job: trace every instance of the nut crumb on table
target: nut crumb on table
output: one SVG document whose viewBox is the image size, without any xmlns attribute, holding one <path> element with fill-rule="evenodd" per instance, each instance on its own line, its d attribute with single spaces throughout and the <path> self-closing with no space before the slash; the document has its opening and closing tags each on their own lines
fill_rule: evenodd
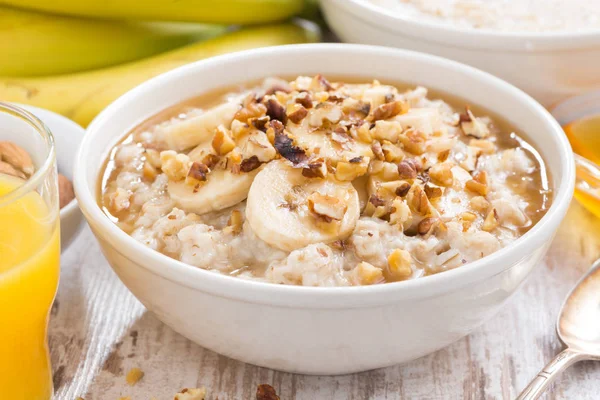
<svg viewBox="0 0 600 400">
<path fill-rule="evenodd" d="M 275 390 L 271 385 L 265 384 L 260 384 L 257 388 L 256 396 L 256 400 L 280 400 L 280 398 L 277 394 Z"/>
<path fill-rule="evenodd" d="M 185 388 L 175 395 L 174 400 L 204 400 L 206 394 L 206 390 L 203 386 L 202 388 Z"/>
<path fill-rule="evenodd" d="M 137 384 L 144 376 L 144 372 L 141 369 L 137 368 L 131 368 L 127 373 L 126 377 L 126 381 L 128 385 L 133 386 Z"/>
</svg>

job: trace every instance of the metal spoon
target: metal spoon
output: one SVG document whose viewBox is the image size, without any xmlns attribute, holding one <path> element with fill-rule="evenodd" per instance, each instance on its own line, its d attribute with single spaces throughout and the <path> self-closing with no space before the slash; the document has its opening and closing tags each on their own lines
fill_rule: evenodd
<svg viewBox="0 0 600 400">
<path fill-rule="evenodd" d="M 557 323 L 557 332 L 560 339 L 567 347 L 545 366 L 537 376 L 523 391 L 516 400 L 536 400 L 556 377 L 567 368 L 576 362 L 583 360 L 600 360 L 600 259 L 595 262 L 590 270 L 577 284 L 571 291 L 563 305 Z"/>
</svg>

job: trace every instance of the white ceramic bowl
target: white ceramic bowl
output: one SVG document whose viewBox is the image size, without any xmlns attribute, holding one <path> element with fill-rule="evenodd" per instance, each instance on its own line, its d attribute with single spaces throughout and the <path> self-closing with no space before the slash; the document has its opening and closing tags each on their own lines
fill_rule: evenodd
<svg viewBox="0 0 600 400">
<path fill-rule="evenodd" d="M 341 374 L 378 368 L 414 359 L 443 347 L 465 335 L 495 313 L 523 281 L 544 254 L 567 209 L 573 192 L 574 172 L 573 158 L 569 145 L 555 120 L 534 100 L 516 88 L 488 74 L 464 65 L 432 56 L 382 47 L 335 44 L 316 44 L 268 48 L 225 55 L 180 68 L 152 79 L 126 94 L 103 111 L 89 127 L 77 157 L 75 186 L 80 205 L 110 264 L 124 283 L 142 303 L 167 325 L 204 347 L 233 358 L 273 369 L 312 374 Z M 390 81 L 403 81 L 423 85 L 460 96 L 469 103 L 482 105 L 508 120 L 525 133 L 547 161 L 555 194 L 553 205 L 539 223 L 515 243 L 477 262 L 440 274 L 410 281 L 365 287 L 323 288 L 284 286 L 243 280 L 192 267 L 148 249 L 119 229 L 102 211 L 96 202 L 99 176 L 109 151 L 129 129 L 160 110 L 206 91 L 258 79 L 269 75 L 290 76 L 315 73 Z"/>
<path fill-rule="evenodd" d="M 76 123 L 65 117 L 45 109 L 22 104 L 15 104 L 18 106 L 30 112 L 42 121 L 49 128 L 53 135 L 55 140 L 58 171 L 72 181 L 76 154 L 85 132 L 83 128 Z M 61 242 L 61 251 L 66 250 L 83 226 L 84 220 L 75 198 L 72 201 L 60 210 Z"/>
<path fill-rule="evenodd" d="M 439 24 L 418 21 L 393 14 L 364 0 L 321 0 L 323 12 L 329 25 L 342 40 L 348 42 L 389 46 L 425 52 L 462 62 L 492 73 L 529 93 L 544 105 L 548 106 L 567 97 L 600 87 L 597 68 L 600 63 L 600 30 L 576 33 L 510 33 L 456 28 Z"/>
</svg>

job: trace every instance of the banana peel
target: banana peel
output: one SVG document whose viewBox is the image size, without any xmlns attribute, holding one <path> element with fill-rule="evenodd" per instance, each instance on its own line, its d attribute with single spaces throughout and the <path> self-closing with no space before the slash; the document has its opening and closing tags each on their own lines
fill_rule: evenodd
<svg viewBox="0 0 600 400">
<path fill-rule="evenodd" d="M 212 39 L 180 48 L 157 56 L 118 66 L 88 72 L 50 77 L 14 79 L 10 78 L 0 78 L 0 100 L 27 104 L 48 109 L 63 115 L 86 127 L 100 111 L 117 98 L 129 90 L 145 81 L 162 73 L 191 62 L 222 54 L 249 49 L 270 46 L 318 41 L 320 37 L 319 29 L 313 24 L 304 21 L 296 24 L 291 23 L 243 29 Z"/>
<path fill-rule="evenodd" d="M 226 24 L 261 24 L 283 20 L 296 15 L 303 9 L 304 0 L 179 0 L 175 1 L 161 0 L 149 0 L 145 1 L 133 0 L 0 0 L 1 4 L 58 14 L 99 18 L 156 21 L 181 21 Z"/>
<path fill-rule="evenodd" d="M 35 76 L 56 75 L 100 68 L 124 63 L 148 57 L 221 34 L 226 31 L 226 27 L 184 23 L 123 23 L 111 21 L 50 15 L 4 7 L 0 7 L 0 53 L 2 57 L 0 64 L 0 76 Z"/>
</svg>

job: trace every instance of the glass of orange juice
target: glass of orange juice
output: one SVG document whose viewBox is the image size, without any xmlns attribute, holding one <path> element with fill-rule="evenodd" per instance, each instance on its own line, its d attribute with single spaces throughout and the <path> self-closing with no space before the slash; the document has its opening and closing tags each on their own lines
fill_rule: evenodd
<svg viewBox="0 0 600 400">
<path fill-rule="evenodd" d="M 26 111 L 12 105 L 0 102 L 0 168 L 0 204 L 0 398 L 15 400 L 49 400 L 52 395 L 52 380 L 47 341 L 47 331 L 49 312 L 56 293 L 59 279 L 59 208 L 55 149 L 51 133 L 43 123 Z M 16 177 L 8 173 L 6 163 L 13 165 L 19 164 L 19 152 L 10 151 L 10 145 L 16 145 L 29 154 L 33 168 L 29 167 L 29 176 Z"/>
<path fill-rule="evenodd" d="M 552 114 L 562 126 L 576 156 L 576 178 L 575 196 L 579 202 L 595 215 L 600 218 L 600 91 L 594 91 L 568 99 L 551 108 Z"/>
</svg>

